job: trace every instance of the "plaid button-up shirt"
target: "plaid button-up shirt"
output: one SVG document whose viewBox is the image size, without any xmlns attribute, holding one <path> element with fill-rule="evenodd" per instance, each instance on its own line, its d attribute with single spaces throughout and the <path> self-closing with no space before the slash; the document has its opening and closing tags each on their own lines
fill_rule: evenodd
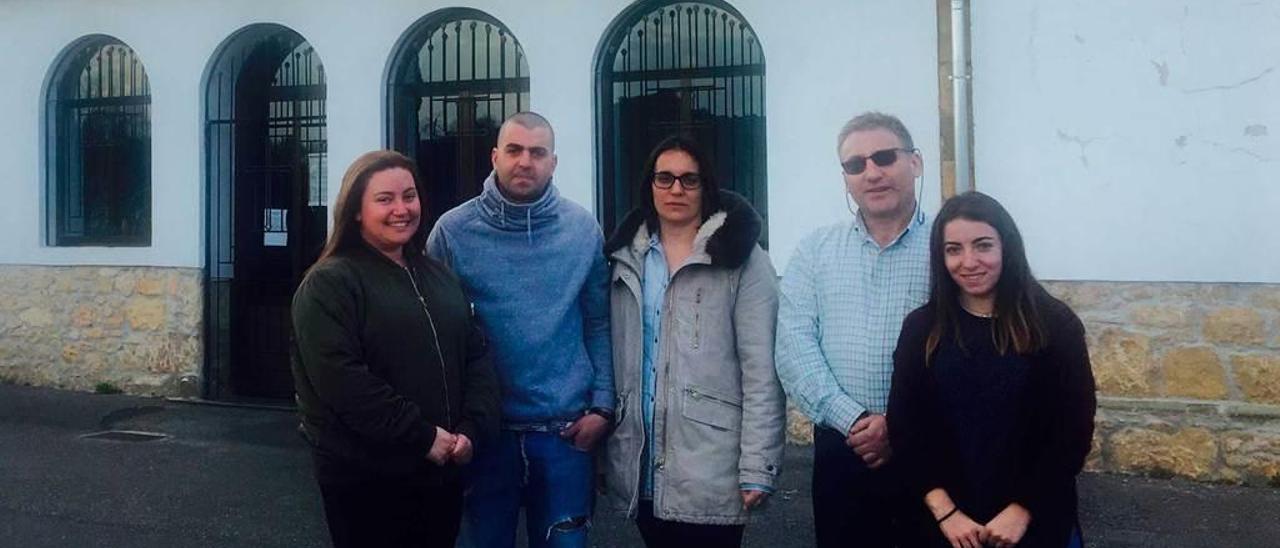
<svg viewBox="0 0 1280 548">
<path fill-rule="evenodd" d="M 776 365 L 781 383 L 794 404 L 816 423 L 846 434 L 862 412 L 885 413 L 893 369 L 892 358 L 904 316 L 927 301 L 929 289 L 928 243 L 932 218 L 918 213 L 901 235 L 883 249 L 875 242 L 858 215 L 854 220 L 816 230 L 796 248 L 780 285 L 780 304 L 777 332 Z"/>
</svg>

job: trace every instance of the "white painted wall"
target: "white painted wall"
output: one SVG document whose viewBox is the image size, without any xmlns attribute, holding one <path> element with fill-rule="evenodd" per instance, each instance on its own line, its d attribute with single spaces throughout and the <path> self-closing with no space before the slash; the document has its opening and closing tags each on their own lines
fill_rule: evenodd
<svg viewBox="0 0 1280 548">
<path fill-rule="evenodd" d="M 995 196 L 1011 210 L 1025 236 L 1033 267 L 1041 278 L 1089 280 L 1280 282 L 1280 175 L 1280 0 L 1242 2 L 1138 0 L 1120 3 L 1047 0 L 1000 0 L 974 3 L 973 42 L 977 188 Z"/>
<path fill-rule="evenodd" d="M 594 204 L 592 78 L 594 51 L 612 19 L 630 3 L 620 0 L 470 0 L 460 3 L 414 0 L 345 1 L 341 0 L 168 0 L 9 0 L 0 2 L 0 45 L 9 53 L 0 88 L 0 246 L 0 264 L 103 264 L 202 267 L 204 220 L 200 108 L 202 76 L 216 47 L 238 29 L 256 22 L 273 22 L 292 28 L 312 43 L 325 66 L 328 80 L 329 184 L 334 196 L 346 165 L 360 153 L 382 146 L 382 76 L 395 40 L 416 20 L 435 9 L 463 4 L 488 12 L 508 26 L 525 47 L 531 73 L 531 103 L 556 125 L 560 160 L 556 180 L 564 195 L 590 208 Z M 769 192 L 772 254 L 781 270 L 798 240 L 815 227 L 848 218 L 834 146 L 835 134 L 846 119 L 863 110 L 877 109 L 901 115 L 927 158 L 925 207 L 937 208 L 938 129 L 936 75 L 935 4 L 929 0 L 891 2 L 731 0 L 756 30 L 766 55 Z M 111 34 L 133 48 L 144 62 L 152 85 L 153 197 L 152 246 L 144 248 L 52 247 L 43 245 L 40 129 L 43 82 L 57 54 L 76 38 L 93 33 Z"/>
</svg>

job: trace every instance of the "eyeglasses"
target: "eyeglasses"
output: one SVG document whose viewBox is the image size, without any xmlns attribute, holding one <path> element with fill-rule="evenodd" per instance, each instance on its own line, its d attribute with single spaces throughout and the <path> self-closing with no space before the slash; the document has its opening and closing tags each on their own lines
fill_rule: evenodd
<svg viewBox="0 0 1280 548">
<path fill-rule="evenodd" d="M 699 189 L 702 183 L 702 179 L 700 175 L 696 173 L 687 173 L 677 176 L 669 172 L 664 171 L 655 173 L 653 179 L 653 185 L 661 189 L 670 189 L 678 181 L 683 189 L 689 191 Z"/>
<path fill-rule="evenodd" d="M 852 156 L 841 164 L 844 172 L 850 175 L 858 175 L 865 171 L 868 158 L 879 167 L 887 167 L 893 165 L 896 161 L 898 156 L 898 152 L 904 152 L 915 153 L 918 149 L 896 148 L 890 148 L 874 152 L 868 156 Z"/>
</svg>

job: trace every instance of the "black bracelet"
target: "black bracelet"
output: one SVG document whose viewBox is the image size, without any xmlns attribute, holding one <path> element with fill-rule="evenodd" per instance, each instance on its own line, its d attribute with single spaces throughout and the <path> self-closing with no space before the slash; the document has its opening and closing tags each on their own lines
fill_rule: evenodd
<svg viewBox="0 0 1280 548">
<path fill-rule="evenodd" d="M 936 524 L 940 524 L 955 514 L 958 510 L 958 506 L 956 506 L 940 518 L 936 519 Z"/>
<path fill-rule="evenodd" d="M 614 422 L 616 416 L 613 410 L 601 407 L 593 407 L 587 410 L 586 414 L 594 414 L 603 418 L 610 423 Z"/>
</svg>

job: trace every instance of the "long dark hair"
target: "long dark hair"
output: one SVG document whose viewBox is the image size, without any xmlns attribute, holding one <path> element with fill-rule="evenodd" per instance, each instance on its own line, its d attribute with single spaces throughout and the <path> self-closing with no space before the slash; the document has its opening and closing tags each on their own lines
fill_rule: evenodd
<svg viewBox="0 0 1280 548">
<path fill-rule="evenodd" d="M 662 154 L 672 150 L 678 150 L 687 153 L 697 164 L 701 181 L 701 202 L 700 213 L 701 221 L 705 222 L 710 216 L 720 210 L 720 188 L 712 159 L 693 138 L 685 135 L 672 135 L 659 142 L 651 152 L 637 181 L 639 194 L 639 209 L 644 212 L 647 226 L 651 234 L 658 229 L 658 218 L 653 196 L 653 183 L 657 160 Z"/>
<path fill-rule="evenodd" d="M 1026 257 L 1022 238 L 1014 221 L 1005 208 L 990 196 L 972 190 L 953 197 L 945 202 L 932 227 L 930 244 L 931 308 L 934 313 L 933 327 L 926 340 L 926 356 L 929 360 L 945 334 L 951 333 L 963 347 L 956 325 L 960 314 L 960 289 L 946 268 L 944 251 L 945 245 L 944 233 L 946 225 L 953 220 L 961 219 L 988 224 L 999 234 L 1002 247 L 1002 271 L 996 284 L 992 328 L 993 341 L 998 352 L 1003 355 L 1011 349 L 1015 354 L 1024 355 L 1042 350 L 1048 342 L 1038 303 L 1046 292 L 1033 276 Z"/>
<path fill-rule="evenodd" d="M 334 206 L 333 217 L 333 229 L 315 265 L 332 256 L 342 254 L 363 245 L 359 222 L 355 219 L 361 210 L 363 197 L 370 178 L 378 172 L 398 168 L 407 170 L 412 176 L 420 201 L 425 194 L 416 164 L 413 160 L 398 152 L 387 150 L 379 150 L 365 153 L 356 158 L 346 171 Z M 417 254 L 425 248 L 428 224 L 425 219 L 420 219 L 418 228 L 405 247 L 406 254 Z"/>
</svg>

